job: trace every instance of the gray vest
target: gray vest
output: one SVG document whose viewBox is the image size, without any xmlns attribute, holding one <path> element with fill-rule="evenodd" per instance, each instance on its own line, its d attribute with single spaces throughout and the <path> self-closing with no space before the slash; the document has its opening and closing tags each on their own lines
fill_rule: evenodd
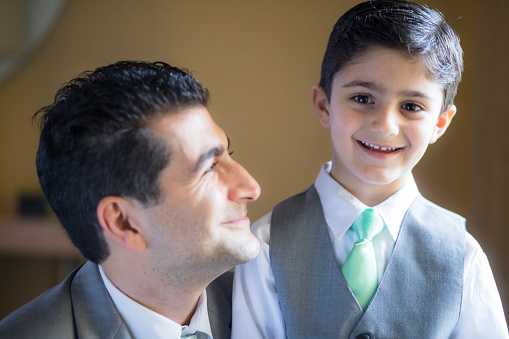
<svg viewBox="0 0 509 339">
<path fill-rule="evenodd" d="M 420 196 L 413 202 L 404 219 L 390 259 L 378 288 L 367 310 L 363 313 L 350 290 L 342 274 L 333 249 L 317 190 L 312 186 L 307 190 L 275 206 L 272 215 L 270 249 L 271 265 L 288 338 L 448 338 L 458 322 L 461 305 L 463 283 L 465 220 L 461 217 L 437 206 Z"/>
</svg>

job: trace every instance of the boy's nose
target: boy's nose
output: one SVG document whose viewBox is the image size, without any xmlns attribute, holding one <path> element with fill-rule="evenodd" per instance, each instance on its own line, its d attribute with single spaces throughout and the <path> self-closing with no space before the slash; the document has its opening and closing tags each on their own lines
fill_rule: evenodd
<svg viewBox="0 0 509 339">
<path fill-rule="evenodd" d="M 396 135 L 399 133 L 399 111 L 395 108 L 388 107 L 384 109 L 379 110 L 374 116 L 373 123 L 373 128 L 380 132 L 385 136 Z"/>
<path fill-rule="evenodd" d="M 242 165 L 234 161 L 232 165 L 232 170 L 230 174 L 228 179 L 230 187 L 229 188 L 228 198 L 232 201 L 239 201 L 243 200 L 248 201 L 254 201 L 260 196 L 261 190 L 260 186 L 257 182 Z"/>
</svg>

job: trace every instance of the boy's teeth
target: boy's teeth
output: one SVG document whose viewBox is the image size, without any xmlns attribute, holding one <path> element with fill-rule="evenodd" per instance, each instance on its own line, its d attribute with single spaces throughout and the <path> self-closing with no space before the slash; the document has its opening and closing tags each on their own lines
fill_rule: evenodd
<svg viewBox="0 0 509 339">
<path fill-rule="evenodd" d="M 361 143 L 367 146 L 376 150 L 389 151 L 393 151 L 397 149 L 398 148 L 392 147 L 388 147 L 380 146 L 366 142 L 361 141 Z"/>
</svg>

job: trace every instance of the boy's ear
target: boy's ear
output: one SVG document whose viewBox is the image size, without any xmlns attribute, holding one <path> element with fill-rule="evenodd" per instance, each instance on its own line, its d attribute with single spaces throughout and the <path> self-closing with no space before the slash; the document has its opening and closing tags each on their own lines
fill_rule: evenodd
<svg viewBox="0 0 509 339">
<path fill-rule="evenodd" d="M 140 226 L 140 222 L 139 218 L 140 214 L 137 210 L 141 207 L 129 199 L 115 196 L 107 196 L 100 201 L 97 207 L 97 214 L 98 220 L 105 233 L 105 237 L 133 251 L 140 252 L 146 249 L 147 245 Z"/>
<path fill-rule="evenodd" d="M 327 97 L 323 89 L 318 85 L 314 85 L 312 89 L 312 98 L 315 110 L 315 114 L 316 114 L 322 126 L 326 128 L 330 128 L 330 124 L 329 103 Z"/>
<path fill-rule="evenodd" d="M 438 118 L 437 122 L 434 128 L 434 130 L 432 136 L 430 140 L 430 144 L 434 143 L 435 142 L 444 134 L 451 122 L 453 118 L 456 113 L 456 106 L 454 105 L 450 105 Z"/>
</svg>

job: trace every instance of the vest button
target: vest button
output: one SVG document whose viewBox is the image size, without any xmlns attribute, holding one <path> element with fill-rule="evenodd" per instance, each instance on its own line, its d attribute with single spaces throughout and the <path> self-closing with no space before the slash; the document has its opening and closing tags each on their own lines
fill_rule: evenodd
<svg viewBox="0 0 509 339">
<path fill-rule="evenodd" d="M 356 338 L 357 339 L 373 339 L 375 338 L 373 334 L 369 333 L 361 333 L 363 334 L 359 334 Z"/>
</svg>

